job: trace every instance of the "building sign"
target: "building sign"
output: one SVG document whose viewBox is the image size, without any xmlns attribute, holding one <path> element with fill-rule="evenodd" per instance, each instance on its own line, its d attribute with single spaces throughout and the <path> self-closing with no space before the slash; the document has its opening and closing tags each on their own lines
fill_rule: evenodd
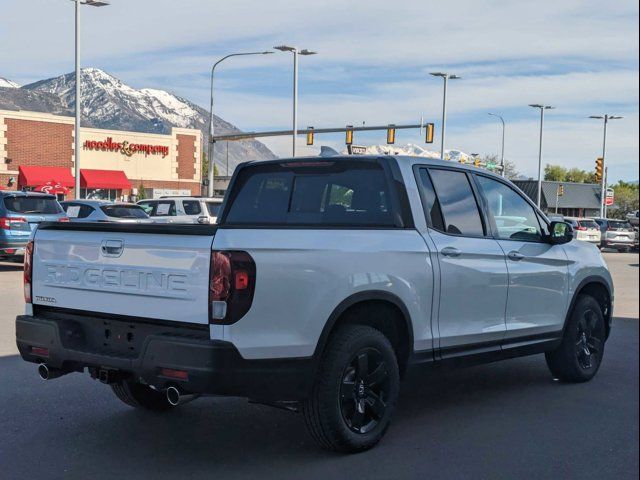
<svg viewBox="0 0 640 480">
<path fill-rule="evenodd" d="M 367 147 L 365 146 L 361 146 L 349 144 L 347 145 L 348 153 L 351 155 L 365 155 L 367 152 Z"/>
<path fill-rule="evenodd" d="M 606 189 L 605 201 L 605 205 L 608 206 L 612 206 L 614 203 L 614 197 L 615 193 L 613 189 L 609 188 Z"/>
<path fill-rule="evenodd" d="M 155 155 L 159 154 L 165 157 L 169 154 L 169 146 L 158 145 L 142 144 L 131 143 L 127 141 L 119 142 L 114 142 L 110 136 L 104 141 L 96 141 L 86 140 L 83 145 L 83 148 L 88 150 L 117 151 L 127 156 L 130 156 L 136 153 L 143 153 L 146 157 L 150 154 Z"/>
</svg>

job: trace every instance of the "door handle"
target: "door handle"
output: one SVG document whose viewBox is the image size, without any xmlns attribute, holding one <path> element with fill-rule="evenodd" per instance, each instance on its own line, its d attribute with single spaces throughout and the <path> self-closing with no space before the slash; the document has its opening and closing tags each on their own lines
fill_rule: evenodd
<svg viewBox="0 0 640 480">
<path fill-rule="evenodd" d="M 514 261 L 519 261 L 525 258 L 525 255 L 517 251 L 512 251 L 508 253 L 509 260 L 510 259 Z"/>
<path fill-rule="evenodd" d="M 457 248 L 453 247 L 446 247 L 442 249 L 440 253 L 445 256 L 450 257 L 457 257 L 461 255 L 462 251 Z"/>
</svg>

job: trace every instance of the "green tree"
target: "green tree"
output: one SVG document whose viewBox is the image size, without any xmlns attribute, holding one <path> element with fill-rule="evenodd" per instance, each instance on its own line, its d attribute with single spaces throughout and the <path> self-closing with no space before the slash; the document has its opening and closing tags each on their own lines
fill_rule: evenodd
<svg viewBox="0 0 640 480">
<path fill-rule="evenodd" d="M 567 181 L 567 170 L 563 167 L 557 165 L 547 164 L 544 170 L 544 180 L 549 181 Z"/>
<path fill-rule="evenodd" d="M 138 186 L 138 191 L 137 198 L 138 200 L 142 200 L 147 199 L 145 186 L 141 180 Z"/>
<path fill-rule="evenodd" d="M 639 188 L 638 184 L 632 184 L 620 180 L 617 184 L 612 186 L 615 194 L 615 204 L 618 208 L 610 210 L 610 216 L 616 218 L 624 219 L 627 213 L 634 211 L 639 209 Z"/>
</svg>

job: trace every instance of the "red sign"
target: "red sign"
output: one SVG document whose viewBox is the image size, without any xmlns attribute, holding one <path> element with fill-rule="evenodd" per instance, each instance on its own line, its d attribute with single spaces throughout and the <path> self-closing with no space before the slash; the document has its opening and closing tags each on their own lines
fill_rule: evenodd
<svg viewBox="0 0 640 480">
<path fill-rule="evenodd" d="M 614 196 L 615 194 L 613 189 L 607 189 L 606 191 L 605 200 L 605 204 L 606 206 L 610 206 L 614 204 Z"/>
<path fill-rule="evenodd" d="M 94 141 L 86 140 L 83 145 L 84 149 L 92 150 L 111 151 L 118 151 L 125 155 L 130 156 L 136 153 L 144 153 L 146 156 L 150 154 L 161 154 L 163 158 L 169 154 L 169 147 L 161 145 L 140 144 L 130 143 L 128 141 L 118 142 L 114 142 L 110 136 L 104 141 Z"/>
<path fill-rule="evenodd" d="M 56 181 L 52 180 L 43 185 L 39 186 L 34 189 L 36 191 L 54 195 L 59 194 L 66 195 L 69 193 L 69 189 Z"/>
</svg>

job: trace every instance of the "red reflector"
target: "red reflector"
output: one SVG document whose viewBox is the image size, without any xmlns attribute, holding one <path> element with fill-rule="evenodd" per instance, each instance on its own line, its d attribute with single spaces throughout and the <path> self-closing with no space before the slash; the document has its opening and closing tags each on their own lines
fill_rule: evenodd
<svg viewBox="0 0 640 480">
<path fill-rule="evenodd" d="M 31 349 L 31 353 L 35 355 L 46 357 L 50 356 L 49 355 L 49 350 L 46 348 L 42 347 L 38 347 L 32 346 Z"/>
<path fill-rule="evenodd" d="M 5 253 L 10 254 L 14 254 L 16 250 L 14 249 L 7 249 L 6 248 Z"/>
<path fill-rule="evenodd" d="M 62 217 L 58 219 L 58 222 L 70 222 L 70 219 L 67 217 Z"/>
<path fill-rule="evenodd" d="M 161 374 L 162 376 L 181 380 L 188 380 L 188 372 L 184 371 L 166 368 L 162 368 L 161 370 Z"/>
<path fill-rule="evenodd" d="M 581 226 L 576 227 L 577 230 L 582 231 L 586 231 L 587 229 L 588 228 Z"/>
<path fill-rule="evenodd" d="M 247 271 L 243 270 L 237 270 L 235 273 L 235 290 L 243 290 L 248 288 L 249 284 L 249 275 Z"/>
</svg>

